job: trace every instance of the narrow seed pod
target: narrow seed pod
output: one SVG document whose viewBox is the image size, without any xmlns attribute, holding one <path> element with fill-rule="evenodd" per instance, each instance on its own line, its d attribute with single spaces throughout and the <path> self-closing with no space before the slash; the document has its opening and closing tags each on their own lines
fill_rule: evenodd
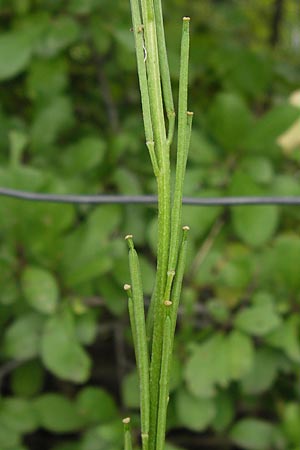
<svg viewBox="0 0 300 450">
<path fill-rule="evenodd" d="M 124 284 L 124 289 L 127 294 L 128 300 L 128 308 L 130 323 L 132 335 L 135 354 L 135 356 L 137 367 L 139 367 L 138 345 L 137 342 L 137 330 L 135 318 L 134 314 L 134 310 L 132 296 L 132 292 L 131 285 L 129 284 Z"/>
<path fill-rule="evenodd" d="M 178 99 L 178 134 L 177 151 L 174 196 L 171 221 L 172 225 L 169 260 L 168 267 L 173 270 L 177 265 L 178 251 L 180 244 L 180 229 L 182 213 L 182 200 L 183 184 L 185 175 L 187 158 L 191 133 L 190 129 L 192 122 L 192 115 L 187 111 L 188 89 L 188 73 L 189 51 L 189 27 L 190 17 L 184 17 L 182 27 L 181 53 L 180 60 L 179 94 Z"/>
<path fill-rule="evenodd" d="M 124 428 L 124 450 L 132 450 L 132 441 L 130 425 L 130 418 L 128 417 L 122 420 Z"/>
<path fill-rule="evenodd" d="M 182 226 L 182 232 L 183 230 L 182 236 L 178 259 L 176 275 L 174 281 L 172 289 L 172 294 L 173 306 L 171 312 L 172 336 L 174 336 L 177 318 L 179 304 L 181 292 L 184 273 L 185 269 L 187 250 L 187 238 L 190 227 L 188 226 Z"/>
<path fill-rule="evenodd" d="M 169 392 L 169 376 L 171 367 L 172 353 L 172 338 L 171 319 L 168 314 L 165 319 L 164 326 L 162 358 L 160 381 L 159 399 L 158 414 L 157 426 L 156 445 L 156 450 L 164 450 L 165 446 L 166 419 L 167 413 L 168 402 Z M 168 310 L 173 302 L 164 302 Z"/>
<path fill-rule="evenodd" d="M 141 415 L 141 427 L 143 443 L 143 449 L 147 447 L 147 438 L 149 431 L 150 410 L 149 383 L 149 362 L 148 349 L 146 335 L 146 331 L 144 307 L 142 283 L 139 262 L 137 253 L 134 247 L 133 239 L 133 235 L 127 235 L 125 238 L 128 244 L 129 250 L 129 264 L 131 280 L 132 299 L 129 298 L 128 302 L 130 318 L 133 329 L 133 336 L 136 343 L 136 354 L 138 366 L 140 389 Z"/>
</svg>

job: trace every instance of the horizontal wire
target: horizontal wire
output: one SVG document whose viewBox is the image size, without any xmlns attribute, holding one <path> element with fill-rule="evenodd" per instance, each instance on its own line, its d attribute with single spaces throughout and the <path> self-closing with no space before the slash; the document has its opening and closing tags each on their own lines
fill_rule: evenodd
<svg viewBox="0 0 300 450">
<path fill-rule="evenodd" d="M 157 196 L 151 195 L 108 195 L 104 194 L 100 195 L 55 194 L 33 193 L 31 192 L 0 187 L 0 196 L 4 196 L 22 200 L 33 201 L 57 203 L 90 204 L 157 204 Z M 187 205 L 204 206 L 227 206 L 250 205 L 300 205 L 300 196 L 249 196 L 243 197 L 235 196 L 229 197 L 211 197 L 207 198 L 201 197 L 183 197 L 183 203 Z"/>
</svg>

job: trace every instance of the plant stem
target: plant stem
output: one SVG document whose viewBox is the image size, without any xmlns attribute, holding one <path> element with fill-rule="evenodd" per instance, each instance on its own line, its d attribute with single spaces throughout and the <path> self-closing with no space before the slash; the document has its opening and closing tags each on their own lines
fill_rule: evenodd
<svg viewBox="0 0 300 450">
<path fill-rule="evenodd" d="M 124 450 L 132 450 L 132 442 L 130 426 L 130 418 L 128 417 L 126 418 L 124 418 L 122 422 L 123 422 L 124 428 Z"/>
<path fill-rule="evenodd" d="M 175 112 L 172 92 L 171 83 L 167 53 L 165 36 L 164 29 L 162 7 L 161 1 L 156 0 L 154 3 L 154 8 L 156 24 L 157 31 L 158 49 L 160 67 L 162 82 L 163 94 L 165 107 L 167 115 L 169 121 L 168 134 L 168 143 L 170 147 L 173 137 L 175 125 Z"/>
<path fill-rule="evenodd" d="M 172 331 L 170 315 L 169 311 L 165 311 L 165 315 L 163 337 L 162 359 L 160 379 L 159 386 L 160 387 L 159 394 L 158 419 L 157 421 L 156 444 L 155 450 L 164 450 L 165 441 L 166 425 L 167 411 L 169 391 L 169 379 L 170 369 L 172 357 Z M 170 310 L 172 307 L 172 301 L 165 301 L 165 309 Z"/>
<path fill-rule="evenodd" d="M 141 94 L 146 141 L 157 182 L 158 200 L 158 223 L 157 268 L 155 286 L 147 318 L 147 342 L 142 290 L 139 266 L 131 235 L 127 236 L 129 256 L 132 290 L 127 289 L 129 311 L 140 381 L 142 442 L 143 450 L 164 450 L 170 371 L 172 351 L 178 305 L 184 269 L 187 227 L 185 229 L 180 247 L 180 229 L 182 202 L 182 193 L 192 122 L 192 114 L 187 111 L 188 61 L 189 53 L 189 18 L 183 18 L 183 25 L 181 49 L 178 116 L 178 134 L 176 172 L 173 206 L 171 219 L 170 150 L 175 124 L 175 115 L 164 30 L 161 0 L 130 0 L 136 48 L 138 72 Z M 151 350 L 150 373 L 147 343 Z M 168 118 L 168 136 L 166 132 L 165 113 Z"/>
<path fill-rule="evenodd" d="M 137 361 L 139 376 L 141 407 L 141 430 L 143 446 L 143 450 L 148 450 L 149 428 L 150 405 L 149 390 L 149 360 L 146 333 L 143 295 L 140 268 L 137 254 L 134 247 L 132 235 L 127 235 L 126 238 L 129 248 L 129 263 L 132 289 L 133 311 L 131 314 L 131 318 L 134 328 L 133 333 L 133 337 L 136 341 L 137 349 Z"/>
<path fill-rule="evenodd" d="M 179 88 L 178 115 L 178 135 L 177 150 L 176 173 L 174 195 L 172 210 L 172 216 L 171 220 L 172 226 L 170 247 L 169 264 L 168 266 L 169 270 L 175 270 L 177 261 L 178 250 L 179 246 L 181 218 L 182 212 L 182 197 L 183 187 L 189 143 L 189 139 L 190 131 L 188 132 L 191 125 L 191 113 L 187 114 L 188 79 L 189 42 L 189 29 L 190 17 L 184 17 L 183 20 L 182 33 L 181 48 L 180 69 Z"/>
</svg>

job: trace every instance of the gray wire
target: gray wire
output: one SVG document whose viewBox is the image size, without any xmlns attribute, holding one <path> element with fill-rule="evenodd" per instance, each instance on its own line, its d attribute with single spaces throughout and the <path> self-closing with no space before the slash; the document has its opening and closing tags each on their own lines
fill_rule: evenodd
<svg viewBox="0 0 300 450">
<path fill-rule="evenodd" d="M 22 200 L 33 201 L 57 203 L 90 204 L 157 204 L 157 197 L 153 195 L 142 195 L 138 196 L 128 195 L 86 195 L 68 194 L 70 195 L 36 193 L 0 187 L 0 196 L 4 196 Z M 203 206 L 227 206 L 250 205 L 300 205 L 300 196 L 250 196 L 246 197 L 211 197 L 207 198 L 201 197 L 183 197 L 183 203 L 188 205 Z"/>
</svg>

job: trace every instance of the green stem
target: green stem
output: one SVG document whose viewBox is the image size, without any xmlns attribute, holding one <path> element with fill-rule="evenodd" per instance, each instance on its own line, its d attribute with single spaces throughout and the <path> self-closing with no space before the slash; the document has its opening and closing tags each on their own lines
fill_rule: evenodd
<svg viewBox="0 0 300 450">
<path fill-rule="evenodd" d="M 182 211 L 182 205 L 183 185 L 186 167 L 188 148 L 187 141 L 189 141 L 188 132 L 188 126 L 191 124 L 190 119 L 187 115 L 188 78 L 189 44 L 189 29 L 190 17 L 184 17 L 183 21 L 181 47 L 180 72 L 179 85 L 178 119 L 178 134 L 177 153 L 176 170 L 174 196 L 171 221 L 172 225 L 169 261 L 168 270 L 175 270 L 177 261 L 180 237 L 180 230 Z"/>
<path fill-rule="evenodd" d="M 142 11 L 147 57 L 146 64 L 147 68 L 148 82 L 151 116 L 153 128 L 155 149 L 158 161 L 159 171 L 157 178 L 158 190 L 158 237 L 157 270 L 156 290 L 153 297 L 154 305 L 151 309 L 154 318 L 153 323 L 152 353 L 150 375 L 150 396 L 151 400 L 150 411 L 150 431 L 149 446 L 150 450 L 155 450 L 155 440 L 159 390 L 159 383 L 163 334 L 162 309 L 167 272 L 169 249 L 170 227 L 170 173 L 169 146 L 167 140 L 162 97 L 156 26 L 153 0 L 141 0 Z"/>
<path fill-rule="evenodd" d="M 179 303 L 181 294 L 183 279 L 185 269 L 187 250 L 187 236 L 190 229 L 187 225 L 182 228 L 183 232 L 179 253 L 177 265 L 177 269 L 172 288 L 172 295 L 171 293 L 173 307 L 172 305 L 171 315 L 172 331 L 171 335 L 174 339 Z"/>
<path fill-rule="evenodd" d="M 131 285 L 127 284 L 124 285 L 124 290 L 126 291 L 128 298 L 128 308 L 130 323 L 131 331 L 132 333 L 133 343 L 135 354 L 136 364 L 138 368 L 139 366 L 138 345 L 137 340 L 137 330 L 135 318 L 134 313 L 134 309 L 132 295 Z"/>
<path fill-rule="evenodd" d="M 130 418 L 128 417 L 126 418 L 124 418 L 122 422 L 123 422 L 124 430 L 124 450 L 132 450 L 132 442 L 130 426 Z"/>
<path fill-rule="evenodd" d="M 163 337 L 162 360 L 160 379 L 159 401 L 158 412 L 157 428 L 156 439 L 156 446 L 155 450 L 164 450 L 165 446 L 165 442 L 166 424 L 168 401 L 169 393 L 169 378 L 172 356 L 172 339 L 171 320 L 168 312 L 166 312 L 165 316 Z M 165 301 L 165 308 L 169 310 L 172 308 L 172 301 Z"/>
<path fill-rule="evenodd" d="M 141 276 L 138 256 L 134 248 L 132 235 L 127 235 L 126 238 L 129 248 L 129 263 L 132 289 L 133 309 L 132 319 L 134 328 L 133 335 L 137 345 L 137 357 L 139 377 L 140 391 L 141 417 L 141 430 L 143 446 L 143 450 L 148 450 L 149 424 L 149 418 L 150 414 L 149 407 L 150 403 L 149 392 L 149 360 L 146 333 L 143 294 Z"/>
<path fill-rule="evenodd" d="M 141 97 L 143 117 L 146 141 L 154 171 L 156 171 L 157 164 L 153 140 L 153 132 L 151 116 L 150 102 L 149 97 L 147 75 L 144 51 L 145 46 L 144 33 L 140 10 L 139 1 L 137 0 L 130 0 L 131 8 L 133 29 L 135 40 L 136 53 L 137 65 Z M 148 144 L 153 143 L 150 149 Z"/>
<path fill-rule="evenodd" d="M 154 9 L 156 24 L 157 33 L 158 49 L 160 68 L 162 82 L 163 94 L 164 102 L 167 115 L 169 121 L 168 134 L 168 144 L 171 145 L 174 133 L 175 123 L 175 111 L 172 92 L 170 74 L 167 53 L 162 10 L 162 5 L 160 0 L 154 0 Z"/>
</svg>

